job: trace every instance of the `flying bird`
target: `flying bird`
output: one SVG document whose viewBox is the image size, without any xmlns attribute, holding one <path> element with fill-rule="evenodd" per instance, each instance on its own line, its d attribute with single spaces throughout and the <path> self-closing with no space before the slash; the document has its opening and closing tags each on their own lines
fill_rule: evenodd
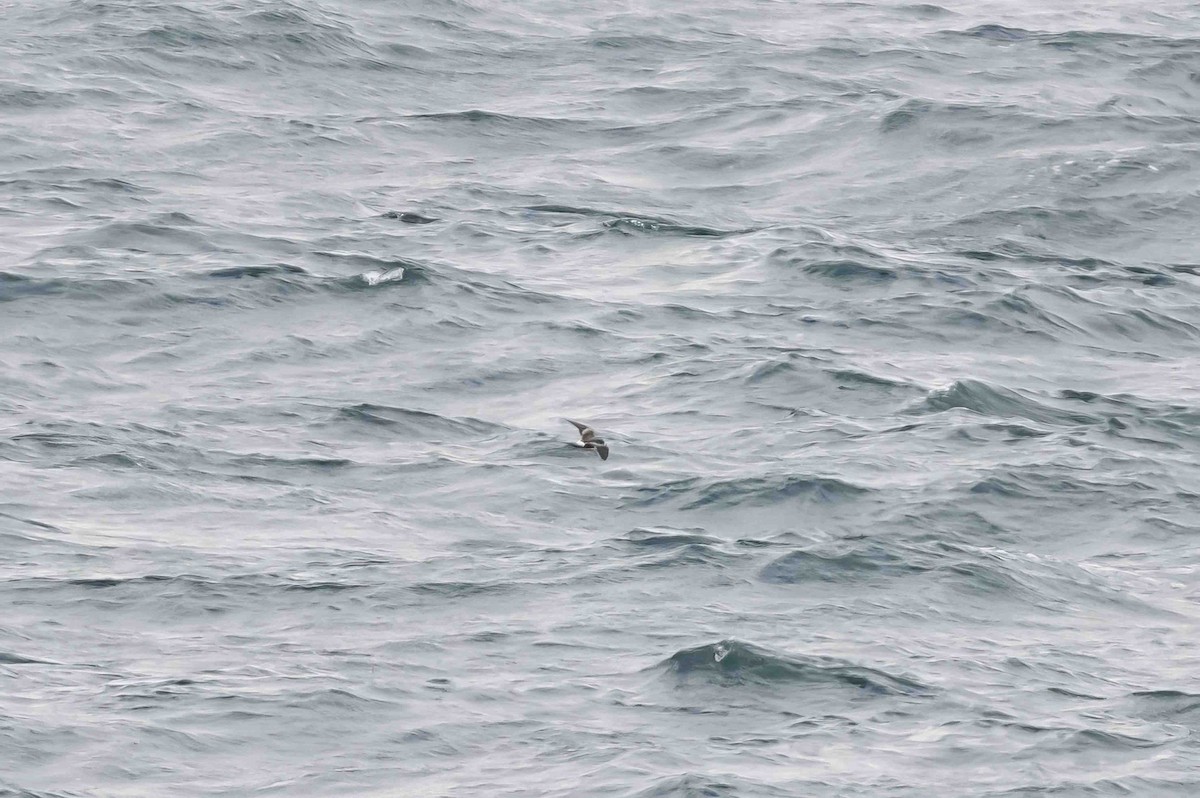
<svg viewBox="0 0 1200 798">
<path fill-rule="evenodd" d="M 585 449 L 594 449 L 599 455 L 602 460 L 607 460 L 609 453 L 609 448 L 604 439 L 596 437 L 595 431 L 589 426 L 569 419 L 565 419 L 577 428 L 580 434 L 580 441 L 572 443 L 576 446 Z"/>
</svg>

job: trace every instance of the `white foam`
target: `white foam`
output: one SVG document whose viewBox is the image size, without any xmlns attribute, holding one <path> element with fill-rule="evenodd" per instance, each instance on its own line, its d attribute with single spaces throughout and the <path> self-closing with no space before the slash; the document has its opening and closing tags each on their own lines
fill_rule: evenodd
<svg viewBox="0 0 1200 798">
<path fill-rule="evenodd" d="M 405 271 L 401 266 L 387 271 L 374 270 L 363 273 L 361 277 L 366 284 L 372 286 L 403 279 Z"/>
</svg>

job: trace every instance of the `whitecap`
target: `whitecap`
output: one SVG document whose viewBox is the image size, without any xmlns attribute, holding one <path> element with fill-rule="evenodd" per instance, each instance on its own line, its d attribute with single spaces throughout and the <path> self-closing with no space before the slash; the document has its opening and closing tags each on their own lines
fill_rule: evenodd
<svg viewBox="0 0 1200 798">
<path fill-rule="evenodd" d="M 369 286 L 374 286 L 384 283 L 398 281 L 403 279 L 405 271 L 401 266 L 387 271 L 375 270 L 366 272 L 361 275 L 362 280 Z"/>
</svg>

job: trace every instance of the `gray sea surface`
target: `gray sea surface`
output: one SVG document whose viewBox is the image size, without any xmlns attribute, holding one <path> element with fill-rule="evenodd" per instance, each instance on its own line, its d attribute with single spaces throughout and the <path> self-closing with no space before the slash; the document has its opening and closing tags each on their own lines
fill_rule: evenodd
<svg viewBox="0 0 1200 798">
<path fill-rule="evenodd" d="M 803 796 L 814 798 L 1189 796 L 1200 794 L 1200 12 L 1195 2 L 906 2 L 379 0 L 0 1 L 0 796 Z M 579 448 L 569 418 L 591 423 L 612 447 L 607 461 Z"/>
</svg>

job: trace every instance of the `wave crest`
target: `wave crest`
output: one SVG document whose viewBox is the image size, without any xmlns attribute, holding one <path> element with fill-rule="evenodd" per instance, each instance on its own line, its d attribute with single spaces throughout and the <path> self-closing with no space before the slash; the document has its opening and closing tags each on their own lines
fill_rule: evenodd
<svg viewBox="0 0 1200 798">
<path fill-rule="evenodd" d="M 701 678 L 720 685 L 779 685 L 798 684 L 856 688 L 876 695 L 915 695 L 931 693 L 931 688 L 909 678 L 892 675 L 881 670 L 857 665 L 835 658 L 783 654 L 733 639 L 717 642 L 679 651 L 659 665 L 662 669 L 683 677 Z"/>
<path fill-rule="evenodd" d="M 679 500 L 688 500 L 681 509 L 733 507 L 741 505 L 763 505 L 789 499 L 802 499 L 822 503 L 853 499 L 866 493 L 867 489 L 835 478 L 801 475 L 780 475 L 726 480 L 705 480 L 695 477 L 669 482 L 658 486 L 638 489 L 642 497 L 631 502 L 632 506 L 644 506 Z"/>
<path fill-rule="evenodd" d="M 1101 417 L 1079 412 L 1061 409 L 1034 400 L 1009 389 L 974 380 L 957 380 L 948 387 L 932 391 L 914 410 L 916 414 L 939 413 L 958 408 L 967 410 L 986 416 L 1001 418 L 1025 418 L 1035 422 L 1060 425 L 1101 424 Z"/>
</svg>

